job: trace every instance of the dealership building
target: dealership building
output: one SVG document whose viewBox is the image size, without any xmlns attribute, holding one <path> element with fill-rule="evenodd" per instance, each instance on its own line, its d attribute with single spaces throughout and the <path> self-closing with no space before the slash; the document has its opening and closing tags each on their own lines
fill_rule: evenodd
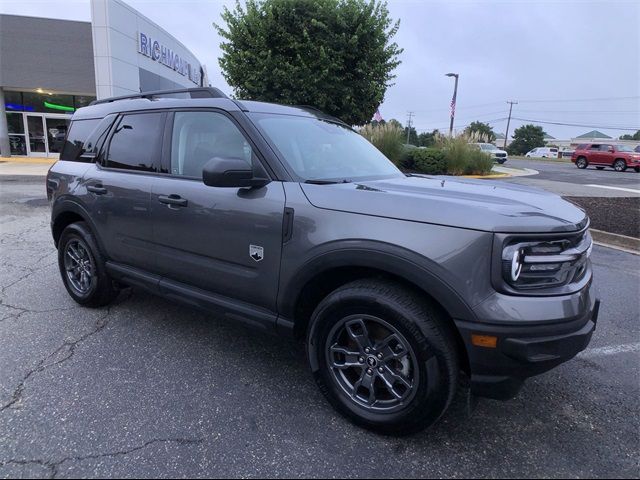
<svg viewBox="0 0 640 480">
<path fill-rule="evenodd" d="M 91 0 L 91 22 L 83 22 L 0 14 L 0 156 L 16 155 L 20 156 L 57 157 L 72 114 L 77 109 L 96 99 L 163 89 L 209 86 L 206 69 L 188 49 L 166 31 L 120 0 Z"/>
</svg>

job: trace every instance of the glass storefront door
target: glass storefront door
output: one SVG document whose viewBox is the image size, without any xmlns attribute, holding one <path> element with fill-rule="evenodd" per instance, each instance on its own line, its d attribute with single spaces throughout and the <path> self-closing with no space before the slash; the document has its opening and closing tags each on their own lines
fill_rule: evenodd
<svg viewBox="0 0 640 480">
<path fill-rule="evenodd" d="M 46 156 L 47 150 L 47 139 L 45 135 L 44 117 L 40 115 L 26 115 L 28 140 L 27 145 L 28 151 L 28 155 L 33 156 Z"/>
<path fill-rule="evenodd" d="M 33 114 L 28 114 L 24 113 L 24 118 L 26 129 L 26 155 L 38 157 L 57 157 L 62 148 L 70 120 L 71 115 Z"/>
</svg>

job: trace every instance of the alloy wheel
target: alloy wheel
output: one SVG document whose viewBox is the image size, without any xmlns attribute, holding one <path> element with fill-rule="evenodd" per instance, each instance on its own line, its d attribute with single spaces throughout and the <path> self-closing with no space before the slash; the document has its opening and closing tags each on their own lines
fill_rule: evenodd
<svg viewBox="0 0 640 480">
<path fill-rule="evenodd" d="M 94 281 L 95 273 L 95 269 L 92 258 L 86 246 L 80 241 L 75 239 L 68 242 L 65 247 L 64 262 L 65 269 L 68 281 L 72 288 L 80 295 L 86 295 L 91 289 Z"/>
<path fill-rule="evenodd" d="M 394 327 L 382 319 L 367 315 L 352 315 L 341 320 L 333 328 L 328 337 L 325 348 L 328 367 L 334 380 L 351 400 L 367 410 L 386 413 L 400 410 L 412 400 L 417 390 L 419 376 L 418 365 L 414 352 L 406 338 Z"/>
</svg>

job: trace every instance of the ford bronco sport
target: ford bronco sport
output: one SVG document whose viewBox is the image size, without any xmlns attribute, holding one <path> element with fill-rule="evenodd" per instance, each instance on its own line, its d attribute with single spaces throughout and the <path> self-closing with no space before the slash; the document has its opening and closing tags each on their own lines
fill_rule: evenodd
<svg viewBox="0 0 640 480">
<path fill-rule="evenodd" d="M 525 378 L 545 372 L 585 350 L 595 328 L 599 303 L 593 296 L 589 220 L 582 210 L 554 195 L 516 185 L 467 179 L 405 175 L 351 127 L 314 109 L 228 99 L 218 89 L 203 88 L 149 93 L 98 101 L 74 113 L 60 160 L 48 171 L 47 188 L 52 210 L 51 226 L 64 284 L 70 296 L 81 305 L 98 308 L 112 301 L 122 286 L 133 286 L 265 330 L 305 340 L 309 364 L 319 388 L 335 408 L 361 426 L 392 434 L 407 434 L 424 428 L 443 416 L 463 378 L 474 395 L 503 399 L 513 397 Z"/>
</svg>

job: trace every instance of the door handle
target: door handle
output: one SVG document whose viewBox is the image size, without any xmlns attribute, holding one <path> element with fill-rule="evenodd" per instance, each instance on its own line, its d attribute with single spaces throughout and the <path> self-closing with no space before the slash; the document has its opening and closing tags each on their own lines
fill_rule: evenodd
<svg viewBox="0 0 640 480">
<path fill-rule="evenodd" d="M 158 195 L 158 201 L 169 206 L 169 207 L 173 206 L 182 207 L 187 207 L 188 203 L 187 199 L 183 199 L 183 198 L 176 194 L 169 195 Z"/>
<path fill-rule="evenodd" d="M 107 189 L 102 186 L 102 184 L 98 184 L 96 185 L 91 185 L 86 187 L 88 191 L 96 194 L 97 195 L 103 195 L 107 193 Z"/>
</svg>

